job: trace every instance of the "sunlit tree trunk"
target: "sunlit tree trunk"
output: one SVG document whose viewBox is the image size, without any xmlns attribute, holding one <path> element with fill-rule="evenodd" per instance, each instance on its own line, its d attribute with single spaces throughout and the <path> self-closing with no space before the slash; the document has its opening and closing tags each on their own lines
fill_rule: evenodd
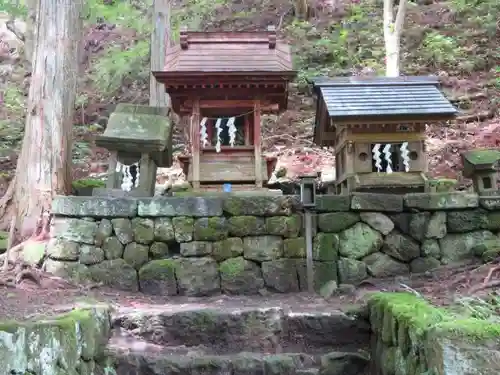
<svg viewBox="0 0 500 375">
<path fill-rule="evenodd" d="M 400 0 L 396 16 L 394 16 L 394 0 L 384 0 L 383 20 L 384 36 L 386 55 L 386 76 L 391 77 L 396 77 L 400 75 L 400 54 L 401 36 L 403 29 L 407 3 L 407 0 Z"/>
<path fill-rule="evenodd" d="M 308 0 L 293 0 L 294 12 L 296 18 L 300 20 L 308 20 L 309 8 Z"/>
<path fill-rule="evenodd" d="M 82 28 L 81 12 L 84 0 L 38 0 L 36 7 L 36 18 L 34 31 L 35 39 L 32 61 L 32 72 L 27 109 L 24 138 L 15 176 L 6 194 L 0 202 L 0 217 L 8 208 L 15 213 L 15 226 L 21 236 L 35 235 L 41 220 L 50 211 L 52 198 L 55 194 L 65 194 L 70 191 L 71 178 L 72 119 L 74 110 L 78 65 L 78 51 Z"/>
</svg>

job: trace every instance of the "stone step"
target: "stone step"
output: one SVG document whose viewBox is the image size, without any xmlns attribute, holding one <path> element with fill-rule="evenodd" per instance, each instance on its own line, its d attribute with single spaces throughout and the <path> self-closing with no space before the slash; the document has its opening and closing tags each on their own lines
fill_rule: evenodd
<svg viewBox="0 0 500 375">
<path fill-rule="evenodd" d="M 153 344 L 146 341 L 124 336 L 115 336 L 110 341 L 107 354 L 114 359 L 116 375 L 315 375 L 319 374 L 332 375 L 360 375 L 365 374 L 369 366 L 368 359 L 357 353 L 341 353 L 337 352 L 312 354 L 308 353 L 292 353 L 272 354 L 249 352 L 243 352 L 232 354 L 218 355 L 211 352 L 209 348 L 197 347 L 169 347 Z"/>
<path fill-rule="evenodd" d="M 122 335 L 125 333 L 149 343 L 165 347 L 208 348 L 211 354 L 222 355 L 244 352 L 275 354 L 301 352 L 313 353 L 317 351 L 340 351 L 347 352 L 361 349 L 368 350 L 370 339 L 370 326 L 366 320 L 348 315 L 340 311 L 293 311 L 284 307 L 252 307 L 238 308 L 223 306 L 217 308 L 199 307 L 189 305 L 179 305 L 157 306 L 151 310 L 143 309 L 138 313 L 132 310 L 119 312 L 113 319 L 113 328 Z"/>
</svg>

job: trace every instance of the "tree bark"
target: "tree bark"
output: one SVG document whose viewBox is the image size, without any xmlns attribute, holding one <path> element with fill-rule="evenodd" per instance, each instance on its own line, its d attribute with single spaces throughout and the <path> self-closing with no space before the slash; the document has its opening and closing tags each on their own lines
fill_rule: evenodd
<svg viewBox="0 0 500 375">
<path fill-rule="evenodd" d="M 77 81 L 79 40 L 81 36 L 82 28 L 81 12 L 83 7 L 83 0 L 38 0 L 36 8 L 36 18 L 34 31 L 35 39 L 32 63 L 32 74 L 28 100 L 24 139 L 15 175 L 7 192 L 0 202 L 0 217 L 9 204 L 14 207 L 16 218 L 16 228 L 21 237 L 35 233 L 39 224 L 50 212 L 52 197 L 57 194 L 66 194 L 70 192 L 71 182 L 72 125 Z"/>
<path fill-rule="evenodd" d="M 26 19 L 26 30 L 24 36 L 24 57 L 29 66 L 29 70 L 32 68 L 30 64 L 33 60 L 33 56 L 35 40 L 35 26 L 37 11 L 37 4 L 40 0 L 25 0 L 28 13 Z"/>
<path fill-rule="evenodd" d="M 403 29 L 407 0 L 400 0 L 397 13 L 394 20 L 394 0 L 384 0 L 383 20 L 384 36 L 386 55 L 386 76 L 391 77 L 398 77 L 400 74 L 400 52 L 401 36 Z"/>
</svg>

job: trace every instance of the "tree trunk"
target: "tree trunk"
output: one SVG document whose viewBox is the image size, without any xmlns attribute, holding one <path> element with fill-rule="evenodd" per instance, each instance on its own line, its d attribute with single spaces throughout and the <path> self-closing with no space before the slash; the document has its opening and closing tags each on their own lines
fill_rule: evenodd
<svg viewBox="0 0 500 375">
<path fill-rule="evenodd" d="M 293 1 L 294 9 L 294 13 L 296 18 L 300 20 L 307 20 L 308 18 L 309 11 L 308 2 L 307 0 L 295 0 Z"/>
<path fill-rule="evenodd" d="M 406 10 L 407 0 L 400 0 L 396 16 L 394 18 L 394 0 L 384 0 L 383 19 L 383 27 L 384 37 L 386 56 L 385 60 L 386 66 L 386 76 L 391 77 L 398 77 L 400 74 L 400 46 L 401 36 L 403 29 Z"/>
<path fill-rule="evenodd" d="M 82 28 L 81 12 L 83 5 L 83 0 L 39 0 L 36 9 L 36 19 L 34 31 L 35 39 L 32 64 L 32 74 L 28 100 L 24 138 L 15 176 L 7 192 L 0 203 L 0 217 L 9 202 L 13 206 L 16 216 L 16 227 L 22 237 L 36 232 L 39 221 L 50 212 L 52 196 L 69 193 L 71 188 L 71 166 L 72 126 L 78 67 L 78 51 Z"/>
<path fill-rule="evenodd" d="M 35 26 L 37 11 L 37 6 L 38 0 L 25 0 L 26 2 L 27 13 L 26 22 L 26 30 L 24 36 L 24 57 L 29 69 L 31 70 L 31 64 L 33 60 L 33 56 L 35 40 Z"/>
</svg>

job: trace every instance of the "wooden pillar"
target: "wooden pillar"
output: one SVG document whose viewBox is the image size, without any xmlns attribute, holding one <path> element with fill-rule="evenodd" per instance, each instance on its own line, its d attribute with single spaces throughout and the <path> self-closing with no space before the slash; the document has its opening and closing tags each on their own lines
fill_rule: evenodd
<svg viewBox="0 0 500 375">
<path fill-rule="evenodd" d="M 262 163 L 261 140 L 261 105 L 260 100 L 255 100 L 254 103 L 254 128 L 253 126 L 254 134 L 255 167 L 256 185 L 257 188 L 262 188 L 263 184 L 262 177 Z"/>
<path fill-rule="evenodd" d="M 116 171 L 118 154 L 118 152 L 116 151 L 110 151 L 110 155 L 109 159 L 108 170 L 107 174 L 108 174 L 106 185 L 106 188 L 109 189 L 119 188 L 120 183 L 121 185 L 121 179 L 119 184 L 118 182 L 117 173 Z"/>
<path fill-rule="evenodd" d="M 251 135 L 249 115 L 245 115 L 244 118 L 244 145 L 247 146 L 251 145 Z"/>
<path fill-rule="evenodd" d="M 192 167 L 193 175 L 192 185 L 194 189 L 200 189 L 200 113 L 199 98 L 195 98 L 193 103 L 193 107 L 191 119 L 191 137 Z"/>
</svg>

